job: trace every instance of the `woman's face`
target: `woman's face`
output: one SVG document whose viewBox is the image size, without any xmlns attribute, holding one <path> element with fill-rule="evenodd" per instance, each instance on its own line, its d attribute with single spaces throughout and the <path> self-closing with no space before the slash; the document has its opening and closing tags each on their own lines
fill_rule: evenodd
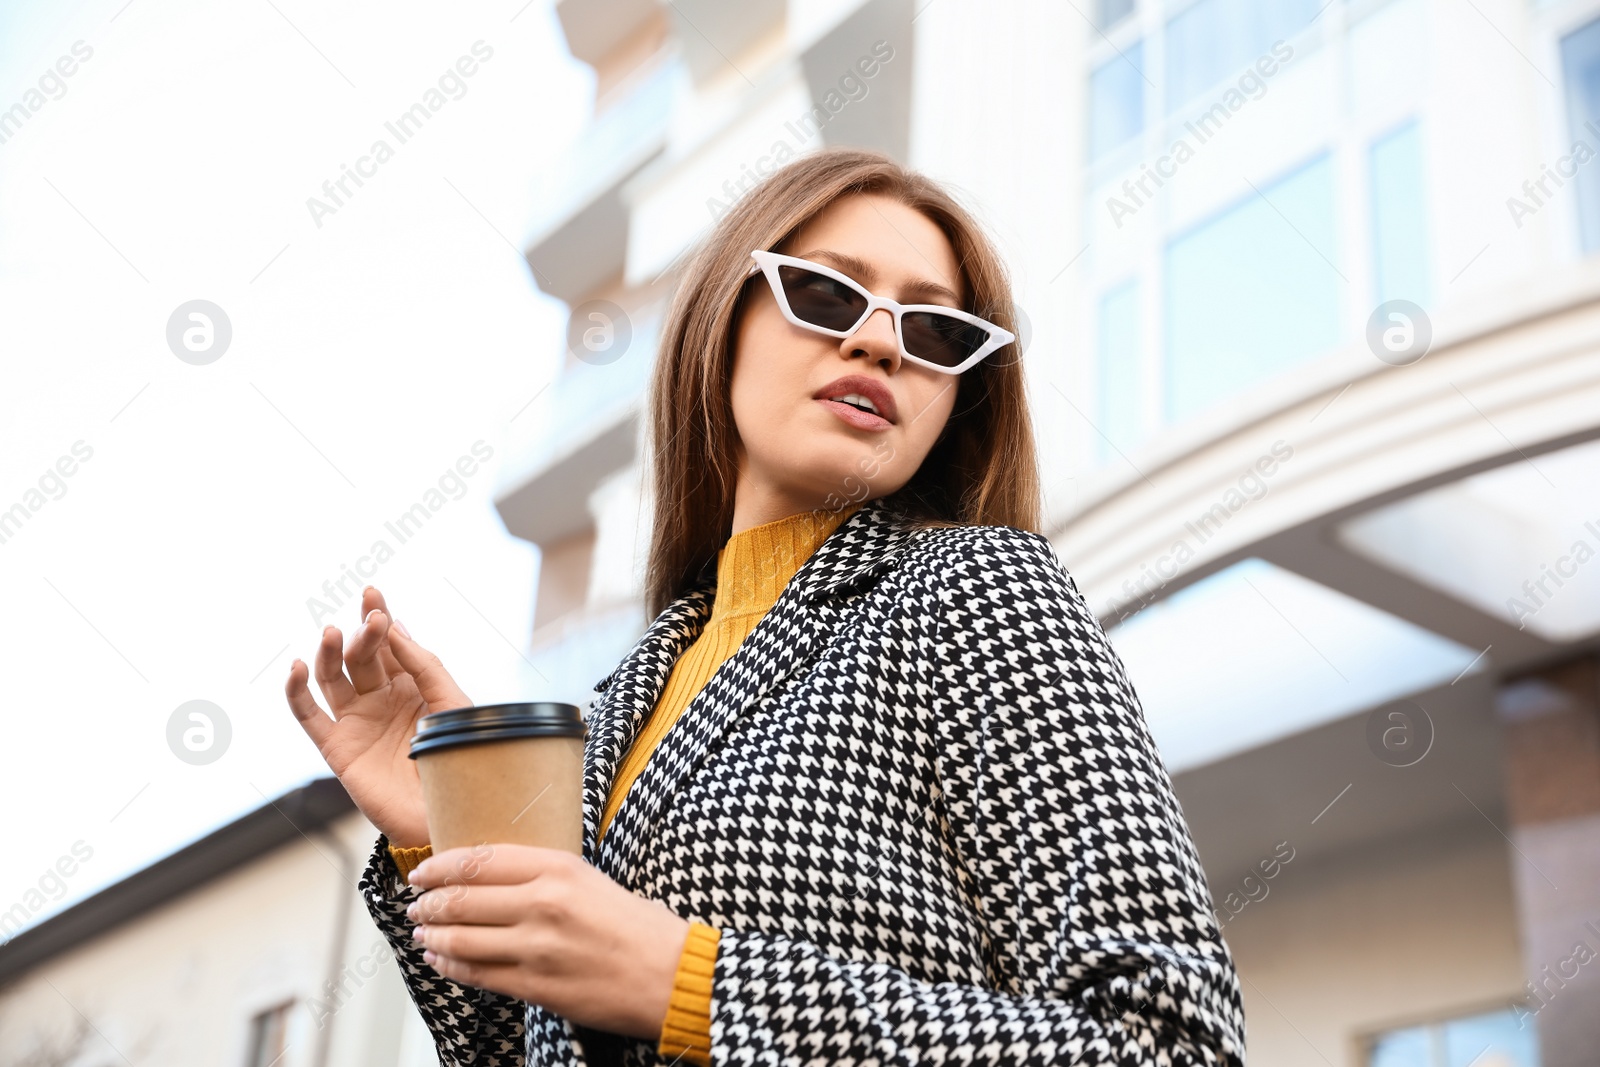
<svg viewBox="0 0 1600 1067">
<path fill-rule="evenodd" d="M 796 326 L 785 319 L 765 278 L 753 277 L 737 333 L 730 386 L 739 466 L 735 529 L 804 511 L 886 496 L 910 481 L 938 438 L 954 406 L 959 378 L 901 360 L 890 311 L 878 308 L 849 338 L 837 339 Z M 849 276 L 873 293 L 905 303 L 931 303 L 963 308 L 966 296 L 953 249 L 938 226 L 921 213 L 891 198 L 859 193 L 838 200 L 805 225 L 780 252 L 821 263 Z M 881 388 L 880 418 L 826 397 L 850 393 L 871 396 L 873 387 Z M 851 375 L 866 381 L 837 385 Z"/>
</svg>

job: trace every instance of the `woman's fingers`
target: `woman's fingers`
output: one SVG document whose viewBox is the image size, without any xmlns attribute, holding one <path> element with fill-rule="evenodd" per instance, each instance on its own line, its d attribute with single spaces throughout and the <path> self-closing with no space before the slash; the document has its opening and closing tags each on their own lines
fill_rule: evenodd
<svg viewBox="0 0 1600 1067">
<path fill-rule="evenodd" d="M 313 742 L 321 749 L 334 728 L 334 721 L 317 703 L 307 687 L 310 672 L 306 665 L 298 658 L 293 661 L 285 689 L 288 702 L 292 712 Z"/>
<path fill-rule="evenodd" d="M 479 885 L 449 884 L 422 894 L 407 908 L 408 920 L 418 925 L 439 923 L 508 926 L 526 918 L 529 910 L 524 885 Z"/>
<path fill-rule="evenodd" d="M 361 606 L 361 614 L 364 619 L 374 609 L 383 611 L 388 615 L 388 609 L 385 598 L 375 586 L 366 586 L 363 591 Z"/>
<path fill-rule="evenodd" d="M 575 854 L 562 850 L 505 843 L 453 848 L 433 854 L 414 869 L 408 879 L 411 885 L 427 890 L 471 884 L 475 886 L 515 886 L 564 871 L 570 873 L 584 864 Z"/>
<path fill-rule="evenodd" d="M 344 654 L 344 665 L 357 693 L 365 694 L 382 688 L 388 684 L 389 676 L 379 658 L 379 652 L 389 627 L 387 615 L 375 609 L 356 632 Z"/>
<path fill-rule="evenodd" d="M 322 694 L 336 717 L 358 694 L 348 678 L 343 673 L 342 659 L 343 637 L 338 628 L 330 625 L 324 628 L 315 659 L 315 676 Z"/>
<path fill-rule="evenodd" d="M 367 618 L 374 609 L 381 611 L 390 619 L 392 625 L 395 621 L 383 595 L 376 587 L 368 586 L 363 591 L 361 614 L 362 618 Z M 390 678 L 404 672 L 385 638 L 379 645 L 379 660 Z"/>
<path fill-rule="evenodd" d="M 403 669 L 412 675 L 421 694 L 431 710 L 439 710 L 470 706 L 471 702 L 445 669 L 438 657 L 410 639 L 398 626 L 388 630 L 388 642 Z"/>
<path fill-rule="evenodd" d="M 439 956 L 470 964 L 504 964 L 509 965 L 525 963 L 522 948 L 504 927 L 468 925 L 422 925 L 420 938 L 413 936 L 424 948 Z"/>
</svg>

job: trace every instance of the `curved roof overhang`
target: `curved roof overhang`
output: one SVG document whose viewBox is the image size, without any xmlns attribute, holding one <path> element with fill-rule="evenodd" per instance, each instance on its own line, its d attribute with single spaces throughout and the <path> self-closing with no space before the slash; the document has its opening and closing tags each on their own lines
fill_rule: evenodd
<svg viewBox="0 0 1600 1067">
<path fill-rule="evenodd" d="M 1379 361 L 1363 344 L 1342 350 L 1152 442 L 1087 485 L 1075 511 L 1050 531 L 1051 540 L 1093 609 L 1108 627 L 1242 561 L 1260 558 L 1467 647 L 1492 650 L 1497 671 L 1510 674 L 1600 647 L 1600 632 L 1551 634 L 1529 626 L 1403 566 L 1405 551 L 1369 552 L 1372 536 L 1352 535 L 1363 518 L 1490 471 L 1518 469 L 1543 493 L 1564 491 L 1539 459 L 1600 439 L 1600 266 L 1585 263 L 1503 295 L 1500 304 L 1459 308 L 1435 322 L 1435 343 L 1421 360 L 1403 367 Z"/>
</svg>

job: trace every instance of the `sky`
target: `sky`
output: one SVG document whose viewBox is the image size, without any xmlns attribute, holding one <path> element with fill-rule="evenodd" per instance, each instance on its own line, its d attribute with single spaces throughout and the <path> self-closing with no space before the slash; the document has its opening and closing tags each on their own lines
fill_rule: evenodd
<svg viewBox="0 0 1600 1067">
<path fill-rule="evenodd" d="M 539 292 L 521 256 L 537 174 L 568 145 L 591 111 L 593 72 L 569 56 L 547 0 L 463 6 L 254 0 L 224 6 L 184 0 L 71 1 L 0 6 L 0 112 L 22 102 L 29 116 L 0 143 L 0 508 L 27 511 L 0 540 L 0 636 L 7 676 L 0 800 L 10 857 L 0 868 L 0 913 L 27 900 L 36 922 L 327 770 L 282 697 L 291 660 L 312 658 L 326 605 L 347 636 L 358 623 L 356 603 L 338 605 L 323 591 L 383 540 L 393 552 L 363 566 L 418 642 L 434 650 L 477 701 L 535 697 L 537 681 L 519 655 L 530 633 L 538 550 L 507 533 L 491 504 L 501 459 L 539 389 L 557 372 L 566 305 Z M 386 526 L 421 501 L 433 515 L 403 543 Z M 420 102 L 434 108 L 403 141 L 385 127 Z M 87 854 L 69 878 L 50 874 L 60 858 Z"/>
</svg>

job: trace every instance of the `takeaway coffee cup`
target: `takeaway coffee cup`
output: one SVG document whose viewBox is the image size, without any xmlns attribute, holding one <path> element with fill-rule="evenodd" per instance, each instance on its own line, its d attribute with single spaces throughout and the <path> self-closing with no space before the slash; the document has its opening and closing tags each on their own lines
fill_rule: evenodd
<svg viewBox="0 0 1600 1067">
<path fill-rule="evenodd" d="M 509 843 L 561 849 L 582 854 L 582 780 L 584 723 L 576 705 L 557 702 L 532 702 L 469 707 L 422 716 L 410 748 L 410 758 L 416 759 L 425 801 L 430 841 L 434 852 L 486 843 Z"/>
</svg>

